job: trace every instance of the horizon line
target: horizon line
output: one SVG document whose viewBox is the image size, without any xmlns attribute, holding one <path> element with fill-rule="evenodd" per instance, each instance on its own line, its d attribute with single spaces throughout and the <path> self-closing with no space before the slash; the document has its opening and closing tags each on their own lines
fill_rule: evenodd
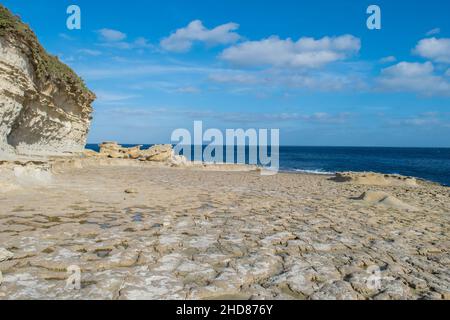
<svg viewBox="0 0 450 320">
<path fill-rule="evenodd" d="M 338 146 L 326 145 L 295 145 L 287 144 L 285 145 L 279 145 L 279 147 L 289 147 L 312 148 L 377 148 L 410 149 L 450 149 L 450 146 L 375 146 L 353 145 L 342 145 Z M 120 145 L 137 146 L 139 145 L 144 146 L 150 146 L 166 144 L 177 145 L 172 143 L 124 143 L 116 142 Z M 99 145 L 105 142 L 95 143 L 88 142 L 85 146 L 92 145 Z M 243 146 L 248 147 L 251 145 L 234 145 L 237 146 Z M 197 146 L 199 145 L 191 144 L 191 146 Z M 208 146 L 208 144 L 205 144 L 201 146 Z M 224 145 L 225 147 L 230 145 Z"/>
</svg>

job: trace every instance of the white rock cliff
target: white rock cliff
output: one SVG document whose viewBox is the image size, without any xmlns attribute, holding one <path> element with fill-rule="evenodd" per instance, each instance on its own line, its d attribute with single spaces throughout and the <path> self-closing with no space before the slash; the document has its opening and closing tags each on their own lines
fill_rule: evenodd
<svg viewBox="0 0 450 320">
<path fill-rule="evenodd" d="M 32 31 L 5 8 L 0 5 L 0 155 L 58 155 L 66 153 L 81 152 L 84 148 L 91 120 L 92 109 L 91 104 L 96 96 L 86 88 L 82 80 L 68 67 L 62 63 L 55 57 L 48 55 L 40 44 Z"/>
</svg>

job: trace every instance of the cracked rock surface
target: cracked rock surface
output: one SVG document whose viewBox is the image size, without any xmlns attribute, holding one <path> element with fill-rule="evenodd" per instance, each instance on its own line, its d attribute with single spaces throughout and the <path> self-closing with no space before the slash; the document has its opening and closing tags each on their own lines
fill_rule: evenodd
<svg viewBox="0 0 450 320">
<path fill-rule="evenodd" d="M 262 176 L 256 172 L 218 172 L 202 170 L 154 167 L 94 166 L 65 169 L 44 185 L 26 185 L 0 191 L 0 247 L 11 254 L 0 262 L 3 281 L 0 287 L 0 299 L 293 299 L 450 299 L 449 215 L 450 209 L 450 193 L 448 188 L 422 182 L 415 186 L 374 186 L 332 182 L 328 177 L 302 174 L 280 174 L 273 176 Z M 417 209 L 413 211 L 401 207 L 380 205 L 357 199 L 363 192 L 384 192 Z M 78 266 L 81 272 L 81 290 L 66 290 L 69 266 Z M 126 193 L 131 188 L 137 192 Z"/>
</svg>

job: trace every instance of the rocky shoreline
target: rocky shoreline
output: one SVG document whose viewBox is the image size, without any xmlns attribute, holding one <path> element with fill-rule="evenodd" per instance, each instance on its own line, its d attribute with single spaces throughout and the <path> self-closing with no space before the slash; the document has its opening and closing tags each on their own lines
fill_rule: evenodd
<svg viewBox="0 0 450 320">
<path fill-rule="evenodd" d="M 84 157 L 54 161 L 49 176 L 40 170 L 31 170 L 31 166 L 46 166 L 46 162 L 28 163 L 29 169 L 14 169 L 18 164 L 8 164 L 12 176 L 6 177 L 5 163 L 0 171 L 2 182 L 11 181 L 17 188 L 0 188 L 0 241 L 1 245 L 0 264 L 3 280 L 0 289 L 0 299 L 214 299 L 218 298 L 273 299 L 450 299 L 449 251 L 450 199 L 448 188 L 420 181 L 413 185 L 410 180 L 382 175 L 353 174 L 340 182 L 327 176 L 303 174 L 281 174 L 263 177 L 258 171 L 231 171 L 221 168 L 198 166 L 175 166 L 162 162 L 92 157 Z M 81 272 L 81 290 L 67 290 L 68 269 L 77 265 Z"/>
</svg>

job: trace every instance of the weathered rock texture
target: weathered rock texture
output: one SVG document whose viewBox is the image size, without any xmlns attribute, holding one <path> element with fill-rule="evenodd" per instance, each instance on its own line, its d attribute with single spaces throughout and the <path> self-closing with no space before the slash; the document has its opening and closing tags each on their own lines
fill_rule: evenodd
<svg viewBox="0 0 450 320">
<path fill-rule="evenodd" d="M 130 148 L 123 147 L 116 142 L 105 142 L 99 145 L 100 149 L 100 153 L 96 155 L 116 159 L 136 159 L 140 156 L 141 150 L 141 146 L 138 146 Z"/>
<path fill-rule="evenodd" d="M 96 96 L 86 88 L 82 80 L 67 66 L 62 63 L 55 57 L 48 55 L 30 28 L 22 23 L 19 18 L 12 15 L 7 9 L 0 5 L 0 154 L 14 154 L 37 155 L 58 154 L 82 151 L 85 145 L 91 118 L 92 109 L 91 104 Z"/>
<path fill-rule="evenodd" d="M 142 161 L 158 162 L 167 163 L 177 166 L 188 165 L 188 161 L 184 156 L 176 155 L 171 144 L 161 145 L 155 145 L 146 150 L 141 150 L 141 146 L 137 146 L 129 148 L 121 146 L 116 142 L 105 142 L 99 145 L 100 149 L 99 154 L 91 150 L 85 150 L 83 154 L 87 157 L 95 157 L 93 158 L 103 157 L 115 159 L 132 159 Z"/>
<path fill-rule="evenodd" d="M 163 167 L 163 163 L 104 158 L 83 160 L 94 164 L 80 169 L 68 167 L 53 176 L 48 185 L 26 185 L 0 195 L 0 247 L 9 251 L 0 266 L 4 281 L 0 286 L 0 299 L 289 299 L 450 299 L 450 194 L 448 188 L 420 182 L 417 186 L 374 186 L 330 181 L 327 176 L 300 174 L 283 174 L 262 177 L 258 172 L 216 172 L 189 167 L 184 169 Z M 66 290 L 69 266 L 81 268 L 81 290 Z M 404 210 L 393 197 L 406 204 L 416 207 L 417 211 Z M 29 167 L 21 177 L 38 177 Z M 110 162 L 116 165 L 105 166 L 94 162 Z M 356 199 L 363 191 L 365 195 L 362 200 Z"/>
</svg>

